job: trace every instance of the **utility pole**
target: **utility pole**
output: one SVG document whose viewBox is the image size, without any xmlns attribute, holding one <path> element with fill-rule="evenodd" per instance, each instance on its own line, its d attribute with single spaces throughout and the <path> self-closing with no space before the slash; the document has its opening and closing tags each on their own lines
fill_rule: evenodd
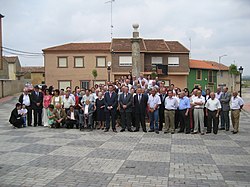
<svg viewBox="0 0 250 187">
<path fill-rule="evenodd" d="M 1 13 L 0 15 L 0 68 L 2 71 L 3 67 L 3 52 L 2 37 L 2 18 L 4 18 L 4 17 Z"/>
</svg>

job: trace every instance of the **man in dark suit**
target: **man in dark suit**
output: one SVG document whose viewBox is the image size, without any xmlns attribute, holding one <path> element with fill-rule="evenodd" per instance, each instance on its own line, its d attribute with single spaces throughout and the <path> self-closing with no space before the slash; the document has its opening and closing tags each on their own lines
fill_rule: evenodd
<svg viewBox="0 0 250 187">
<path fill-rule="evenodd" d="M 39 92 L 39 88 L 37 84 L 34 88 L 34 91 L 32 91 L 31 96 L 31 107 L 33 111 L 34 119 L 34 126 L 35 128 L 38 124 L 38 126 L 42 126 L 42 114 L 43 104 L 42 106 L 43 102 L 43 96 L 42 92 Z"/>
<path fill-rule="evenodd" d="M 165 105 L 164 107 L 165 99 L 167 96 L 166 92 L 166 88 L 164 87 L 160 89 L 160 94 L 159 96 L 161 100 L 161 103 L 159 107 L 159 131 L 162 131 L 163 125 L 164 121 L 165 123 L 164 115 Z"/>
<path fill-rule="evenodd" d="M 147 106 L 148 98 L 145 94 L 142 94 L 142 89 L 140 88 L 137 89 L 137 93 L 134 97 L 135 116 L 136 120 L 136 130 L 135 128 L 134 132 L 138 132 L 140 128 L 140 124 L 141 124 L 143 131 L 143 132 L 147 132 L 146 127 L 145 119 L 146 111 Z"/>
<path fill-rule="evenodd" d="M 31 96 L 28 92 L 28 89 L 26 88 L 24 88 L 23 93 L 20 95 L 19 100 L 20 103 L 25 105 L 27 110 L 27 122 L 28 126 L 31 126 L 32 120 L 32 115 L 31 100 Z"/>
<path fill-rule="evenodd" d="M 79 114 L 77 110 L 73 108 L 75 107 L 72 105 L 71 104 L 69 111 L 67 112 L 66 127 L 70 129 L 72 129 L 74 126 L 75 124 L 77 130 L 79 127 Z"/>
<path fill-rule="evenodd" d="M 9 121 L 13 126 L 17 128 L 21 128 L 23 123 L 22 117 L 23 116 L 19 114 L 18 111 L 19 110 L 21 109 L 22 105 L 19 103 L 17 103 L 15 108 L 12 110 L 11 115 Z"/>
<path fill-rule="evenodd" d="M 120 132 L 124 132 L 127 127 L 127 129 L 130 132 L 132 132 L 131 127 L 132 111 L 133 97 L 129 92 L 128 94 L 129 89 L 128 86 L 125 86 L 123 91 L 125 91 L 120 95 L 119 100 L 120 109 L 121 119 L 121 124 L 122 128 Z"/>
<path fill-rule="evenodd" d="M 226 88 L 223 88 L 223 92 L 220 97 L 219 100 L 221 103 L 221 108 L 222 106 L 221 113 L 221 126 L 219 130 L 224 130 L 229 131 L 230 125 L 229 115 L 230 107 L 231 94 L 228 91 L 228 87 L 224 87 Z"/>
<path fill-rule="evenodd" d="M 116 129 L 116 118 L 115 120 L 116 114 L 118 103 L 118 97 L 117 93 L 114 92 L 114 86 L 110 84 L 108 87 L 108 92 L 105 93 L 104 98 L 105 109 L 106 121 L 106 128 L 104 132 L 108 132 L 110 127 L 110 116 L 112 121 L 112 126 L 113 132 L 117 132 Z"/>
</svg>

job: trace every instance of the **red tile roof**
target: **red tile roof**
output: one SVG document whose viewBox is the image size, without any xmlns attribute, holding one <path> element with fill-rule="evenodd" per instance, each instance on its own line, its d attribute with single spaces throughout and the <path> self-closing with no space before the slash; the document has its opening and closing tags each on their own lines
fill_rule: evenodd
<svg viewBox="0 0 250 187">
<path fill-rule="evenodd" d="M 172 53 L 176 53 L 174 52 L 181 53 L 189 53 L 189 50 L 180 43 L 177 41 L 165 41 L 165 42 L 169 48 Z"/>
<path fill-rule="evenodd" d="M 111 49 L 112 50 L 114 51 L 112 52 L 131 52 L 132 50 L 132 46 L 131 39 L 129 38 L 114 38 L 113 40 L 112 38 Z M 146 51 L 146 49 L 145 44 L 143 40 L 141 40 L 140 45 L 140 51 L 142 52 Z"/>
<path fill-rule="evenodd" d="M 170 52 L 170 49 L 169 48 L 163 39 L 145 39 L 144 41 L 148 52 L 149 51 L 166 51 Z"/>
<path fill-rule="evenodd" d="M 190 59 L 189 64 L 190 69 L 206 69 L 221 70 L 225 70 L 225 71 L 229 70 L 229 67 L 226 66 L 220 63 L 220 64 L 216 62 L 212 61 L 198 60 Z"/>
<path fill-rule="evenodd" d="M 45 72 L 45 68 L 41 66 L 24 66 L 26 67 L 21 67 L 21 72 L 25 72 L 24 73 L 26 72 L 37 73 L 44 73 Z"/>
<path fill-rule="evenodd" d="M 70 43 L 62 45 L 52 47 L 44 49 L 42 50 L 45 51 L 72 51 L 76 50 L 81 51 L 90 51 L 94 50 L 99 51 L 110 51 L 110 42 L 102 42 L 96 43 L 92 42 L 94 43 Z"/>
</svg>

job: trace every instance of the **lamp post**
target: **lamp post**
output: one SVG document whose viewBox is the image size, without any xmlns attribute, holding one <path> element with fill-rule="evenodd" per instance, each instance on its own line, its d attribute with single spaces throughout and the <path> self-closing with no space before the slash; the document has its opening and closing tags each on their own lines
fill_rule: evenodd
<svg viewBox="0 0 250 187">
<path fill-rule="evenodd" d="M 109 61 L 107 65 L 108 78 L 108 82 L 110 82 L 110 78 L 111 68 L 111 62 Z"/>
<path fill-rule="evenodd" d="M 242 97 L 242 80 L 243 68 L 241 65 L 238 70 L 239 70 L 240 74 L 240 97 Z"/>
<path fill-rule="evenodd" d="M 226 54 L 219 56 L 219 73 L 221 77 L 221 72 L 220 68 L 221 58 L 225 57 L 226 56 L 228 55 Z"/>
</svg>

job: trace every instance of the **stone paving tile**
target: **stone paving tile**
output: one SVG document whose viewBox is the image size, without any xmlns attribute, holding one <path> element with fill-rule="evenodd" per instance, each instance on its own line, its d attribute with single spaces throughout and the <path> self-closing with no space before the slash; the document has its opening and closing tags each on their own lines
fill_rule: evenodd
<svg viewBox="0 0 250 187">
<path fill-rule="evenodd" d="M 60 134 L 56 134 L 56 135 L 51 137 L 51 138 L 55 138 L 70 139 L 78 139 L 82 136 L 80 134 L 76 135 L 78 134 L 72 134 L 62 133 Z"/>
<path fill-rule="evenodd" d="M 80 140 L 74 140 L 67 144 L 67 146 L 77 146 L 86 147 L 93 148 L 97 148 L 104 144 L 106 142 L 102 141 L 94 141 L 86 140 L 82 140 L 78 139 Z"/>
<path fill-rule="evenodd" d="M 142 143 L 138 143 L 135 147 L 134 149 L 136 150 L 151 151 L 167 152 L 170 152 L 170 145 L 166 144 L 168 145 L 160 144 L 150 144 Z"/>
<path fill-rule="evenodd" d="M 243 141 L 250 141 L 250 137 L 248 136 L 242 136 L 238 134 L 234 135 L 229 135 L 229 136 L 232 140 Z"/>
<path fill-rule="evenodd" d="M 204 140 L 231 140 L 231 138 L 227 135 L 222 135 L 221 133 L 216 135 L 215 136 L 212 132 L 211 134 L 207 134 L 201 138 Z"/>
<path fill-rule="evenodd" d="M 201 136 L 197 134 L 196 136 L 195 134 L 193 135 L 181 133 L 176 133 L 178 134 L 173 134 L 172 137 L 174 139 L 196 139 L 194 140 L 199 139 L 201 139 Z"/>
<path fill-rule="evenodd" d="M 153 132 L 144 133 L 142 132 L 137 132 L 135 133 L 139 133 L 143 134 L 143 138 L 161 138 L 165 139 L 170 138 L 173 136 L 169 133 L 170 134 L 164 134 L 162 131 L 158 134 L 157 134 Z"/>
<path fill-rule="evenodd" d="M 225 181 L 228 187 L 249 187 L 250 186 L 250 182 L 241 181 L 237 181 L 227 180 Z"/>
<path fill-rule="evenodd" d="M 79 140 L 83 140 L 94 141 L 107 141 L 114 136 L 106 134 L 101 134 L 97 133 L 93 135 L 94 134 L 90 134 L 86 132 L 87 133 L 82 133 L 81 131 Z"/>
<path fill-rule="evenodd" d="M 55 178 L 49 183 L 45 186 L 50 187 L 57 187 L 61 186 L 66 187 L 89 187 L 93 186 L 100 187 L 106 187 L 114 176 L 114 174 L 107 173 L 93 172 L 95 173 L 83 171 L 66 170 L 60 175 Z"/>
<path fill-rule="evenodd" d="M 33 132 L 35 133 L 30 133 L 25 135 L 25 137 L 34 137 L 49 138 L 55 136 L 55 135 L 60 133 L 57 132 Z"/>
<path fill-rule="evenodd" d="M 84 157 L 90 153 L 90 152 L 94 150 L 93 148 L 81 147 L 77 146 L 77 147 L 68 146 L 65 146 L 61 147 L 49 153 L 49 155 L 60 156 L 65 156 L 80 157 Z"/>
<path fill-rule="evenodd" d="M 113 142 L 125 142 L 123 143 L 128 142 L 132 142 L 136 143 L 140 141 L 141 137 L 128 136 L 124 136 L 120 135 L 119 136 L 115 136 L 111 137 L 108 141 Z"/>
<path fill-rule="evenodd" d="M 239 147 L 239 146 L 235 141 L 231 140 L 218 140 L 220 141 L 216 140 L 203 140 L 203 142 L 204 142 L 206 146 L 217 146 L 232 147 Z"/>
<path fill-rule="evenodd" d="M 168 187 L 228 187 L 227 183 L 226 182 L 222 180 L 220 181 L 212 180 L 194 179 L 189 179 L 173 178 L 169 178 L 168 181 Z"/>
<path fill-rule="evenodd" d="M 172 140 L 171 144 L 174 145 L 204 145 L 204 143 L 202 139 L 172 139 Z"/>
<path fill-rule="evenodd" d="M 191 163 L 200 164 L 216 164 L 211 156 L 212 155 L 207 154 L 193 153 L 171 153 L 170 162 L 173 163 L 182 163 L 193 164 Z"/>
<path fill-rule="evenodd" d="M 3 152 L 14 151 L 18 149 L 27 145 L 29 144 L 25 143 L 13 143 L 1 141 L 0 144 L 0 150 Z"/>
<path fill-rule="evenodd" d="M 116 173 L 122 165 L 124 162 L 124 160 L 111 159 L 97 158 L 83 158 L 70 168 L 71 170 L 75 170 L 93 172 L 110 173 Z"/>
<path fill-rule="evenodd" d="M 209 152 L 206 146 L 200 145 L 194 145 L 196 146 L 190 145 L 171 145 L 171 153 L 195 153 L 208 154 Z"/>
<path fill-rule="evenodd" d="M 22 153 L 20 152 L 7 152 L 9 153 L 2 154 L 1 157 L 0 161 L 0 165 L 2 164 L 11 165 L 15 165 L 20 166 L 28 163 L 42 156 L 41 154 Z"/>
<path fill-rule="evenodd" d="M 207 148 L 209 151 L 209 153 L 214 154 L 218 154 L 233 155 L 244 155 L 248 154 L 248 152 L 242 148 L 240 147 L 231 147 L 215 146 L 207 146 Z"/>
<path fill-rule="evenodd" d="M 164 152 L 148 151 L 132 151 L 130 155 L 127 160 L 140 161 L 158 162 L 169 162 L 170 160 L 170 153 L 168 152 Z"/>
<path fill-rule="evenodd" d="M 239 146 L 244 147 L 250 147 L 250 141 L 240 141 L 237 140 L 235 141 Z"/>
<path fill-rule="evenodd" d="M 56 138 L 48 138 L 41 140 L 35 143 L 39 144 L 50 145 L 54 145 L 61 146 L 66 145 L 72 141 L 72 139 L 68 139 Z"/>
<path fill-rule="evenodd" d="M 225 165 L 220 165 L 216 166 L 218 167 L 222 175 L 225 180 L 237 181 L 241 181 L 250 182 L 250 166 L 241 166 Z"/>
<path fill-rule="evenodd" d="M 0 178 L 0 186 L 1 184 L 6 185 L 11 185 L 30 186 L 43 186 L 47 184 L 53 179 L 59 175 L 64 171 L 62 170 L 55 169 L 49 168 L 31 167 L 25 166 L 23 166 L 1 177 Z"/>
<path fill-rule="evenodd" d="M 14 129 L 11 131 L 7 131 L 3 132 L 5 131 L 1 132 L 0 131 L 0 135 L 15 136 L 24 136 L 28 134 L 30 134 L 30 132 L 24 131 L 19 131 L 19 129 Z"/>
<path fill-rule="evenodd" d="M 59 148 L 60 146 L 49 145 L 37 144 L 33 143 L 35 144 L 31 144 L 27 145 L 15 150 L 15 152 L 33 153 L 42 154 L 47 154 L 54 150 Z"/>
<path fill-rule="evenodd" d="M 25 137 L 24 136 L 20 137 L 13 138 L 11 139 L 6 141 L 8 142 L 15 143 L 13 142 L 20 143 L 34 143 L 43 139 L 44 138 L 34 137 Z"/>
<path fill-rule="evenodd" d="M 217 165 L 225 165 L 242 166 L 250 166 L 250 157 L 249 153 L 248 155 L 227 155 L 215 154 L 211 154 L 211 155 L 213 159 Z"/>
<path fill-rule="evenodd" d="M 115 159 L 126 160 L 130 154 L 132 152 L 129 150 L 124 150 L 108 149 L 98 148 L 89 153 L 86 157 L 89 158 L 100 158 L 111 159 Z"/>
<path fill-rule="evenodd" d="M 20 167 L 22 166 L 12 165 L 0 164 L 0 177 L 10 172 L 15 170 Z"/>
<path fill-rule="evenodd" d="M 223 177 L 220 172 L 216 165 L 206 164 L 199 164 L 191 163 L 193 164 L 174 163 L 170 163 L 170 170 L 169 177 L 172 178 L 182 178 L 192 179 L 215 180 L 223 180 Z"/>
<path fill-rule="evenodd" d="M 126 150 L 133 150 L 136 144 L 133 142 L 128 143 L 116 142 L 104 142 L 99 148 L 109 149 L 113 149 Z"/>
<path fill-rule="evenodd" d="M 171 143 L 171 139 L 169 138 L 157 138 L 153 137 L 155 138 L 149 137 L 145 137 L 147 138 L 143 137 L 140 141 L 139 143 L 154 144 L 169 144 Z"/>
<path fill-rule="evenodd" d="M 164 187 L 168 186 L 168 179 L 167 177 L 153 176 L 134 175 L 132 174 L 115 174 L 115 175 L 108 185 L 108 187 L 115 187 L 119 186 L 126 187 Z"/>
<path fill-rule="evenodd" d="M 245 151 L 246 150 L 248 153 L 249 155 L 250 153 L 250 147 L 243 147 Z"/>
<path fill-rule="evenodd" d="M 76 163 L 81 159 L 80 157 L 66 156 L 61 156 L 63 155 L 58 156 L 50 155 L 45 155 L 28 163 L 27 166 L 39 167 L 48 168 L 63 169 L 67 169 L 72 166 Z"/>
<path fill-rule="evenodd" d="M 168 177 L 169 173 L 169 164 L 168 162 L 162 163 L 164 162 L 154 162 L 140 161 L 136 161 L 128 160 L 124 162 L 124 163 L 120 168 L 117 173 L 119 174 L 136 175 L 151 176 Z"/>
</svg>

